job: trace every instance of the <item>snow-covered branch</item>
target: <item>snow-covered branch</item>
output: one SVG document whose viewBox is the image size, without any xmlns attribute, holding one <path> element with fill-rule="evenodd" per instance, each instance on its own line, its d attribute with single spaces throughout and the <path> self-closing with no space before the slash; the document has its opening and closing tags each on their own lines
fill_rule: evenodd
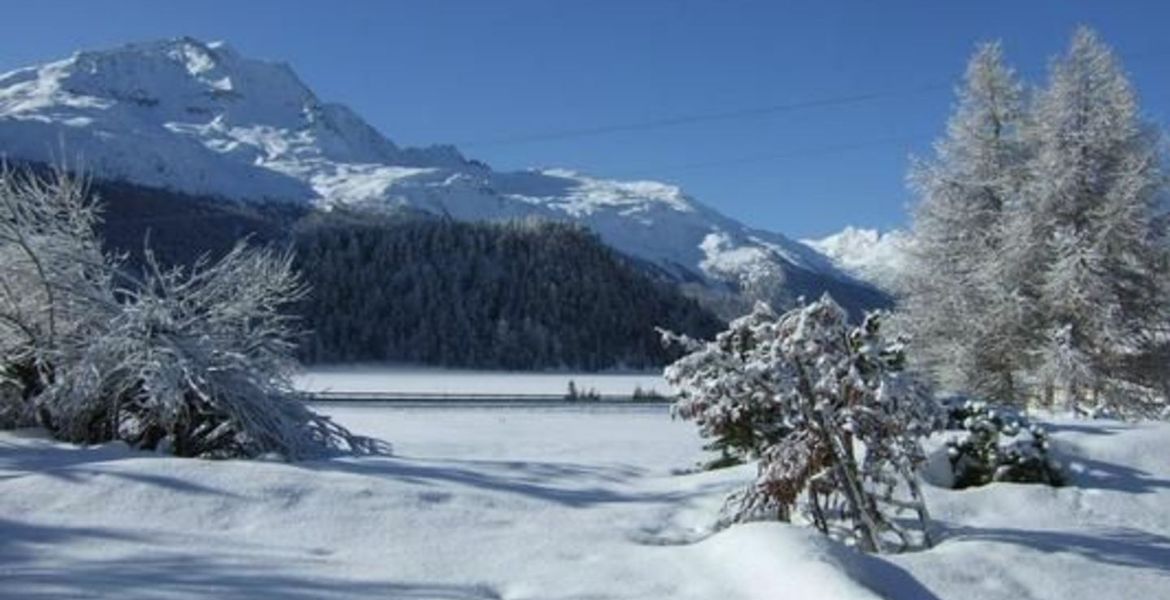
<svg viewBox="0 0 1170 600">
<path fill-rule="evenodd" d="M 303 297 L 306 289 L 293 269 L 291 256 L 241 243 L 219 261 L 202 260 L 188 268 L 163 268 L 148 249 L 142 276 L 130 276 L 120 259 L 103 252 L 96 230 L 99 213 L 81 183 L 59 172 L 47 180 L 6 171 L 0 180 L 0 254 L 10 258 L 0 268 L 0 360 L 9 379 L 19 384 L 22 414 L 33 413 L 57 438 L 89 444 L 118 438 L 145 450 L 163 448 L 181 456 L 248 457 L 274 453 L 293 460 L 335 451 L 363 453 L 384 452 L 384 444 L 354 434 L 307 409 L 294 392 L 289 379 L 296 326 L 285 307 Z"/>
<path fill-rule="evenodd" d="M 674 414 L 698 422 L 701 433 L 737 450 L 740 457 L 759 457 L 758 477 L 751 487 L 728 500 L 727 521 L 740 521 L 767 518 L 789 519 L 800 513 L 826 534 L 839 535 L 869 551 L 897 550 L 930 543 L 925 529 L 928 517 L 914 472 L 924 458 L 918 440 L 938 425 L 937 411 L 923 388 L 901 370 L 904 360 L 901 341 L 888 342 L 881 337 L 879 315 L 872 315 L 859 327 L 849 327 L 844 310 L 828 297 L 778 316 L 762 304 L 753 313 L 732 323 L 728 330 L 667 368 L 665 377 L 681 392 Z M 895 517 L 909 508 L 918 527 L 908 529 Z"/>
</svg>

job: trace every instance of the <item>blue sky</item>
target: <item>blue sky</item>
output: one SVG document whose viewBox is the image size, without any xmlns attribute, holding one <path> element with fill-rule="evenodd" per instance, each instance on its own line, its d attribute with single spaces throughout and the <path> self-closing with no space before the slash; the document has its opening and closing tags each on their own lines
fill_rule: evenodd
<svg viewBox="0 0 1170 600">
<path fill-rule="evenodd" d="M 411 146 L 449 141 L 499 169 L 562 165 L 602 176 L 650 178 L 678 183 L 700 200 L 744 222 L 799 237 L 823 235 L 849 224 L 885 228 L 904 226 L 911 196 L 903 183 L 910 153 L 927 153 L 952 104 L 952 89 L 974 44 L 981 40 L 1003 39 L 1009 59 L 1031 80 L 1041 82 L 1048 58 L 1062 50 L 1077 24 L 1094 26 L 1117 50 L 1136 83 L 1149 118 L 1165 124 L 1170 116 L 1169 39 L 1170 1 L 876 1 L 768 2 L 655 0 L 329 1 L 74 2 L 46 0 L 6 3 L 0 26 L 0 71 L 62 57 L 74 50 L 177 35 L 226 40 L 246 55 L 288 62 L 323 99 L 349 104 L 394 141 Z M 752 109 L 871 95 L 870 99 L 789 110 L 756 111 Z M 642 126 L 662 120 L 677 121 L 669 127 Z"/>
</svg>

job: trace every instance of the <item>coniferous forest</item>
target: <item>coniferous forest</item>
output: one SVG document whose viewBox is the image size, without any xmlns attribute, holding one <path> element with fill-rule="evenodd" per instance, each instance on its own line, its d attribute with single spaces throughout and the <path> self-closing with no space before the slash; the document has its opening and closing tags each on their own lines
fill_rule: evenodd
<svg viewBox="0 0 1170 600">
<path fill-rule="evenodd" d="M 310 289 L 308 297 L 291 308 L 302 329 L 298 357 L 306 363 L 360 362 L 413 362 L 450 366 L 517 369 L 568 368 L 589 369 L 658 367 L 677 357 L 659 341 L 656 326 L 706 339 L 724 326 L 714 314 L 678 290 L 677 282 L 661 280 L 627 257 L 608 248 L 593 233 L 573 224 L 541 221 L 461 223 L 407 211 L 378 217 L 341 211 L 317 212 L 286 204 L 248 206 L 120 182 L 95 180 L 89 185 L 103 201 L 102 235 L 110 246 L 129 255 L 126 268 L 140 271 L 145 238 L 161 264 L 190 266 L 202 257 L 214 259 L 228 253 L 239 238 L 293 252 L 297 267 Z"/>
<path fill-rule="evenodd" d="M 295 243 L 299 265 L 313 291 L 300 310 L 311 333 L 301 348 L 302 358 L 309 362 L 400 361 L 457 366 L 500 368 L 643 368 L 663 364 L 671 357 L 659 340 L 655 327 L 678 328 L 698 337 L 707 337 L 723 326 L 716 317 L 663 282 L 654 281 L 578 225 L 550 222 L 463 223 L 425 218 L 386 219 L 374 222 L 323 215 L 308 219 L 296 230 Z"/>
</svg>

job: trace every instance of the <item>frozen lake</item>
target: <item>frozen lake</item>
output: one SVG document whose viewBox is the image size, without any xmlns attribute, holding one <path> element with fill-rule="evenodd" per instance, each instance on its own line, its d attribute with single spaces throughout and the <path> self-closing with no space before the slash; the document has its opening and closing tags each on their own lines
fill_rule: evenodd
<svg viewBox="0 0 1170 600">
<path fill-rule="evenodd" d="M 620 372 L 595 373 L 482 371 L 406 366 L 366 366 L 340 365 L 308 368 L 294 377 L 294 383 L 298 389 L 312 394 L 336 397 L 374 395 L 427 398 L 456 397 L 484 397 L 501 396 L 562 398 L 567 392 L 571 381 L 581 393 L 593 390 L 610 399 L 631 398 L 636 390 L 667 395 L 673 393 L 659 372 L 624 373 Z"/>
</svg>

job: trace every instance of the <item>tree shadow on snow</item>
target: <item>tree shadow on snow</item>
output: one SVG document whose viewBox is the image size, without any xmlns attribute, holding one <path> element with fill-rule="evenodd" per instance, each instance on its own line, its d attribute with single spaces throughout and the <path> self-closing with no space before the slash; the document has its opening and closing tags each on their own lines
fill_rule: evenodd
<svg viewBox="0 0 1170 600">
<path fill-rule="evenodd" d="M 486 491 L 506 493 L 575 508 L 584 508 L 601 504 L 624 503 L 666 503 L 688 498 L 696 492 L 630 492 L 599 486 L 578 486 L 570 484 L 582 478 L 621 481 L 630 477 L 607 471 L 608 467 L 598 467 L 560 463 L 516 461 L 437 461 L 395 457 L 391 458 L 366 458 L 350 461 L 325 461 L 301 463 L 296 466 L 313 470 L 332 471 L 397 481 L 420 486 L 429 486 L 441 483 L 451 483 Z"/>
<path fill-rule="evenodd" d="M 1131 426 L 1096 423 L 1076 424 L 1078 423 L 1058 423 L 1044 422 L 1043 427 L 1050 434 L 1067 432 L 1091 435 L 1115 435 L 1132 428 Z"/>
<path fill-rule="evenodd" d="M 542 462 L 507 460 L 462 459 L 455 461 L 446 461 L 474 467 L 485 467 L 493 469 L 501 469 L 515 472 L 525 479 L 545 481 L 553 479 L 586 477 L 608 482 L 625 482 L 644 475 L 647 470 L 633 466 L 617 464 L 609 465 L 602 465 L 558 462 Z"/>
<path fill-rule="evenodd" d="M 878 555 L 867 554 L 859 551 L 849 550 L 849 555 L 842 557 L 847 574 L 853 579 L 880 596 L 892 600 L 941 600 L 941 598 L 920 582 L 908 571 Z"/>
<path fill-rule="evenodd" d="M 1153 493 L 1161 489 L 1170 489 L 1170 480 L 1155 477 L 1149 472 L 1124 465 L 1078 456 L 1069 458 L 1065 462 L 1063 470 L 1071 485 L 1084 489 L 1094 489 L 1115 491 L 1133 494 L 1144 494 Z"/>
<path fill-rule="evenodd" d="M 0 442 L 0 481 L 32 475 L 51 477 L 73 483 L 83 483 L 94 477 L 101 476 L 116 478 L 136 483 L 152 485 L 183 493 L 240 497 L 235 493 L 195 483 L 191 479 L 140 471 L 97 468 L 98 465 L 128 460 L 196 460 L 192 459 L 180 459 L 155 453 L 133 450 L 120 443 L 113 443 L 91 446 L 72 445 L 54 441 L 40 430 L 23 430 L 15 432 L 7 432 L 9 437 L 17 437 L 33 441 L 19 446 Z"/>
<path fill-rule="evenodd" d="M 0 581 L 6 581 L 13 565 L 30 560 L 39 550 L 71 542 L 86 541 L 99 543 L 117 541 L 133 542 L 141 540 L 141 537 L 133 534 L 86 527 L 61 527 L 34 525 L 0 517 Z"/>
<path fill-rule="evenodd" d="M 404 600 L 498 600 L 502 596 L 489 586 L 387 581 L 359 581 L 349 577 L 321 576 L 322 566 L 327 573 L 330 564 L 327 558 L 304 559 L 294 556 L 282 557 L 275 561 L 258 562 L 244 555 L 221 554 L 201 555 L 178 553 L 162 545 L 166 540 L 153 540 L 145 536 L 98 529 L 31 525 L 0 518 L 0 598 L 27 600 L 116 597 L 125 600 L 178 596 L 232 600 L 271 599 L 294 600 L 331 600 L 355 598 L 392 598 Z M 149 546 L 130 555 L 98 559 L 72 558 L 67 555 L 71 543 L 118 543 Z"/>
<path fill-rule="evenodd" d="M 1091 533 L 1064 531 L 954 526 L 948 528 L 951 541 L 960 543 L 964 541 L 988 541 L 1022 546 L 1044 553 L 1073 553 L 1093 561 L 1111 565 L 1150 569 L 1170 573 L 1170 537 L 1136 529 L 1124 528 L 1098 530 Z"/>
<path fill-rule="evenodd" d="M 136 455 L 124 445 L 114 444 L 87 446 L 66 445 L 49 439 L 43 432 L 31 430 L 6 432 L 6 437 L 18 437 L 32 441 L 18 445 L 0 442 L 0 472 L 12 470 L 13 474 L 0 474 L 0 479 L 18 476 L 24 473 L 43 472 L 54 469 L 74 467 L 82 465 L 116 461 Z"/>
</svg>

